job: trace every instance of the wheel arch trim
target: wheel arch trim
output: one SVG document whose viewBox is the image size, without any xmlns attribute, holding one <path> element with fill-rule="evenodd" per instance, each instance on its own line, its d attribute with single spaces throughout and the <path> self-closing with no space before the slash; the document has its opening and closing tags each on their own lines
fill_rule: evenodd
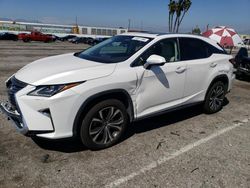
<svg viewBox="0 0 250 188">
<path fill-rule="evenodd" d="M 131 123 L 134 119 L 134 108 L 133 103 L 131 97 L 127 91 L 123 89 L 110 89 L 112 90 L 103 91 L 95 94 L 89 97 L 83 102 L 78 110 L 76 115 L 74 119 L 73 126 L 73 136 L 77 136 L 79 133 L 79 124 L 81 120 L 86 114 L 87 113 L 86 111 L 91 103 L 96 102 L 103 97 L 108 99 L 109 98 L 108 95 L 121 94 L 127 97 L 125 99 L 128 104 L 127 108 L 127 112 L 129 117 L 129 119 Z M 112 98 L 111 96 L 110 98 Z"/>
<path fill-rule="evenodd" d="M 227 84 L 226 87 L 226 92 L 228 89 L 229 83 L 229 79 L 227 75 L 225 74 L 222 74 L 218 75 L 212 79 L 210 83 L 208 89 L 207 87 L 205 98 L 206 98 L 209 91 L 209 90 L 216 81 L 220 81 L 224 79 L 226 79 Z"/>
</svg>

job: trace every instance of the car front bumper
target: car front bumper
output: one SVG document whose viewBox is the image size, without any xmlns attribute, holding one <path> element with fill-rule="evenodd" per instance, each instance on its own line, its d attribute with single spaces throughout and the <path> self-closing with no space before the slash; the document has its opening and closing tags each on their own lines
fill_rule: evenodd
<svg viewBox="0 0 250 188">
<path fill-rule="evenodd" d="M 1 112 L 6 115 L 7 119 L 11 121 L 16 130 L 20 133 L 26 136 L 32 136 L 41 134 L 52 133 L 54 132 L 54 128 L 53 130 L 30 130 L 25 122 L 24 118 L 22 116 L 17 110 L 13 110 L 10 103 L 6 102 L 0 102 L 0 112 Z"/>
<path fill-rule="evenodd" d="M 27 125 L 23 122 L 21 114 L 19 113 L 15 110 L 13 110 L 10 104 L 6 102 L 5 104 L 5 102 L 1 102 L 0 105 L 0 111 L 6 115 L 9 120 L 11 120 L 14 126 L 17 130 L 19 132 L 25 135 L 29 132 Z"/>
<path fill-rule="evenodd" d="M 73 125 L 76 114 L 79 107 L 76 106 L 81 104 L 78 104 L 77 99 L 79 98 L 79 94 L 76 93 L 69 89 L 54 96 L 50 97 L 29 96 L 28 94 L 35 89 L 35 86 L 30 85 L 26 84 L 26 85 L 16 92 L 12 91 L 18 86 L 18 81 L 11 81 L 16 82 L 13 86 L 8 88 L 8 95 L 9 99 L 8 102 L 0 102 L 0 111 L 7 116 L 7 117 L 13 124 L 17 130 L 19 132 L 27 136 L 31 136 L 35 135 L 39 137 L 50 139 L 55 139 L 66 138 L 74 136 L 73 133 Z M 14 88 L 12 90 L 9 88 Z"/>
</svg>

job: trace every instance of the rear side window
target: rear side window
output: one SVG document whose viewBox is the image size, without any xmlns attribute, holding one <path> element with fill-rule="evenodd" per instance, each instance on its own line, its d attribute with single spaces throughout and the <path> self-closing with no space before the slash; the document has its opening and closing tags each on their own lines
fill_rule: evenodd
<svg viewBox="0 0 250 188">
<path fill-rule="evenodd" d="M 182 61 L 189 60 L 201 59 L 209 57 L 207 46 L 205 42 L 201 40 L 192 38 L 179 38 L 180 50 L 181 55 L 181 59 Z"/>
<path fill-rule="evenodd" d="M 227 54 L 227 53 L 221 46 L 221 49 L 217 48 L 214 46 L 202 40 L 193 38 L 179 38 L 180 48 L 181 56 L 181 60 L 191 60 L 207 58 L 211 56 L 213 54 Z"/>
<path fill-rule="evenodd" d="M 219 49 L 215 47 L 212 45 L 208 44 L 210 47 L 211 52 L 217 54 L 227 54 L 226 50 L 218 43 L 216 44 L 222 49 Z"/>
</svg>

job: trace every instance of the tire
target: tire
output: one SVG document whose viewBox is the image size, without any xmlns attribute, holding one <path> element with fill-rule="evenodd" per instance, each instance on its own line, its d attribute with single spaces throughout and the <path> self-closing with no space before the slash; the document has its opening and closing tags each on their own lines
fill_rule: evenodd
<svg viewBox="0 0 250 188">
<path fill-rule="evenodd" d="M 217 112 L 221 110 L 223 106 L 223 104 L 225 97 L 226 92 L 226 88 L 224 83 L 220 81 L 216 82 L 210 87 L 208 91 L 205 99 L 203 108 L 205 113 L 210 114 L 216 113 Z"/>
<path fill-rule="evenodd" d="M 23 42 L 30 42 L 30 39 L 29 38 L 25 38 L 24 40 L 23 38 Z"/>
<path fill-rule="evenodd" d="M 101 102 L 93 106 L 85 116 L 82 121 L 80 132 L 80 137 L 83 144 L 90 149 L 94 150 L 98 150 L 110 147 L 114 145 L 119 142 L 123 135 L 126 129 L 128 122 L 128 117 L 126 109 L 123 103 L 118 100 L 114 99 L 110 99 Z"/>
</svg>

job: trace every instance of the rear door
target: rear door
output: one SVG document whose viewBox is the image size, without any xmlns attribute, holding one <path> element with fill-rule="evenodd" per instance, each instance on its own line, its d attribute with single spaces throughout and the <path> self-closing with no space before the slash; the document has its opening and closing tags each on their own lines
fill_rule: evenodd
<svg viewBox="0 0 250 188">
<path fill-rule="evenodd" d="M 210 72 L 217 66 L 214 60 L 211 56 L 212 55 L 209 50 L 208 45 L 206 42 L 200 39 L 184 37 L 183 38 L 179 38 L 180 49 L 181 59 L 182 61 L 186 62 L 187 66 L 186 77 L 186 81 L 184 91 L 184 97 L 188 97 L 186 98 L 191 102 L 195 102 L 203 99 L 202 98 L 202 97 L 206 91 L 207 87 L 207 80 L 209 77 Z"/>
</svg>

